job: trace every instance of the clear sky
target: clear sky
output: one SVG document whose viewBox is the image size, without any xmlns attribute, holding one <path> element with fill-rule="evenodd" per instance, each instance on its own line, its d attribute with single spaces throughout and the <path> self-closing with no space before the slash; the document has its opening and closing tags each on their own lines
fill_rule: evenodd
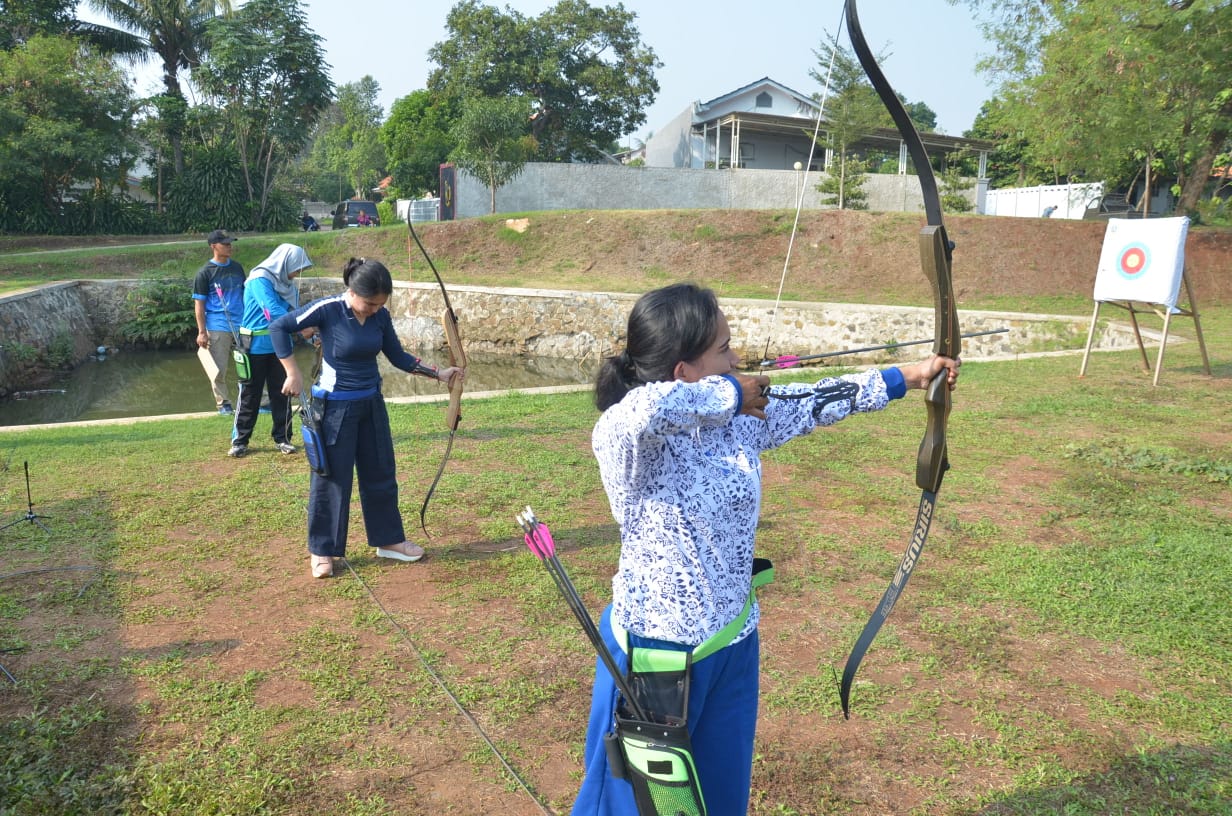
<svg viewBox="0 0 1232 816">
<path fill-rule="evenodd" d="M 819 63 L 813 52 L 822 49 L 826 33 L 839 30 L 842 0 L 713 0 L 687 4 L 678 0 L 624 0 L 624 7 L 635 14 L 642 41 L 655 51 L 663 66 L 656 73 L 661 92 L 647 111 L 647 122 L 633 137 L 642 140 L 696 101 L 707 101 L 767 76 L 806 95 L 821 89 L 808 75 Z M 939 130 L 954 136 L 969 128 L 991 91 L 975 69 L 977 59 L 990 50 L 965 5 L 952 6 L 945 0 L 865 0 L 858 5 L 862 27 L 873 51 L 887 55 L 882 67 L 891 85 L 911 102 L 924 102 L 937 113 Z M 446 36 L 445 19 L 452 0 L 308 0 L 303 3 L 311 27 L 322 38 L 333 81 L 338 85 L 372 75 L 381 87 L 380 100 L 387 115 L 394 100 L 425 86 L 432 67 L 426 51 Z M 554 0 L 511 0 L 489 4 L 534 17 L 556 4 Z M 157 93 L 158 73 L 149 67 L 138 74 L 139 93 Z M 104 21 L 83 4 L 78 13 L 85 19 Z M 616 4 L 602 0 L 588 0 L 593 7 Z M 840 41 L 850 43 L 844 24 Z"/>
</svg>

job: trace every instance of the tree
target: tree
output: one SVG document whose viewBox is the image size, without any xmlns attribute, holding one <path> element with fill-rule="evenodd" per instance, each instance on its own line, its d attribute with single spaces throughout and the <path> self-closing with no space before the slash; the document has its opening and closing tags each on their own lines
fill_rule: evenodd
<svg viewBox="0 0 1232 816">
<path fill-rule="evenodd" d="M 920 132 L 932 132 L 936 130 L 937 118 L 936 113 L 925 102 L 908 102 L 903 94 L 896 92 L 916 129 Z"/>
<path fill-rule="evenodd" d="M 457 145 L 450 155 L 450 159 L 463 169 L 486 182 L 490 191 L 492 213 L 496 211 L 496 190 L 517 176 L 523 168 L 528 156 L 534 152 L 533 139 L 524 132 L 527 102 L 519 97 L 469 99 L 463 103 L 462 112 L 450 133 Z"/>
<path fill-rule="evenodd" d="M 268 229 L 286 226 L 293 222 L 298 206 L 290 190 L 279 187 L 283 172 L 306 144 L 314 123 L 331 102 L 333 87 L 328 77 L 320 37 L 309 28 L 298 0 L 249 0 L 235 14 L 215 19 L 210 27 L 210 53 L 193 77 L 221 118 L 221 127 L 202 131 L 206 145 L 223 139 L 233 146 L 240 161 L 250 213 L 249 228 Z"/>
<path fill-rule="evenodd" d="M 970 129 L 963 134 L 967 138 L 988 140 L 996 145 L 989 155 L 985 171 L 991 187 L 997 188 L 1034 185 L 1057 182 L 1055 175 L 1051 170 L 1037 166 L 1027 153 L 1028 145 L 1023 134 L 1005 115 L 1005 102 L 1000 99 L 991 99 L 983 104 Z"/>
<path fill-rule="evenodd" d="M 840 207 L 846 206 L 842 179 L 862 179 L 871 165 L 876 173 L 881 171 L 883 153 L 858 149 L 859 142 L 879 128 L 894 128 L 894 121 L 877 95 L 854 53 L 839 43 L 837 36 L 826 32 L 822 48 L 813 52 L 818 60 L 818 67 L 810 70 L 810 76 L 824 87 L 821 96 L 825 129 L 823 143 L 832 153 L 831 162 L 840 165 L 838 179 L 824 180 L 818 189 L 837 197 Z M 936 114 L 925 102 L 910 103 L 899 93 L 900 99 L 917 129 L 922 132 L 934 130 L 936 123 Z M 897 173 L 898 162 L 895 155 L 888 172 Z M 853 173 L 852 159 L 859 160 L 859 170 Z M 883 60 L 885 55 L 878 55 L 878 60 Z M 832 191 L 828 185 L 837 185 Z"/>
<path fill-rule="evenodd" d="M 469 98 L 519 96 L 531 103 L 524 125 L 536 141 L 539 158 L 549 161 L 599 160 L 602 154 L 599 146 L 608 145 L 633 132 L 645 122 L 645 110 L 660 90 L 653 71 L 662 66 L 652 49 L 642 44 L 634 22 L 636 15 L 620 5 L 595 9 L 582 0 L 563 0 L 536 18 L 528 18 L 507 7 L 504 13 L 473 0 L 463 0 L 452 8 L 447 18 L 448 39 L 433 46 L 428 55 L 438 66 L 429 77 L 429 90 L 443 95 L 456 104 Z"/>
<path fill-rule="evenodd" d="M 347 182 L 355 197 L 362 199 L 369 197 L 368 193 L 380 179 L 386 164 L 385 150 L 380 138 L 380 128 L 383 111 L 377 101 L 380 85 L 370 76 L 366 76 L 358 82 L 345 84 L 338 89 L 337 99 L 320 118 L 313 138 L 310 159 L 312 164 Z"/>
<path fill-rule="evenodd" d="M 106 58 L 99 56 L 69 37 L 38 35 L 9 51 L 0 51 L 0 191 L 0 228 L 26 232 L 78 232 L 90 227 L 80 215 L 81 202 L 106 195 L 119 183 L 134 148 L 129 139 L 132 102 L 128 79 Z"/>
<path fill-rule="evenodd" d="M 866 164 L 849 152 L 843 152 L 836 157 L 816 188 L 823 203 L 833 203 L 838 209 L 864 210 L 868 209 L 867 196 L 863 186 L 867 179 Z"/>
<path fill-rule="evenodd" d="M 397 100 L 381 130 L 381 139 L 386 151 L 389 172 L 392 177 L 392 188 L 401 197 L 415 197 L 438 190 L 439 167 L 446 160 L 453 145 L 449 132 L 457 118 L 455 106 L 447 97 L 425 90 L 419 90 Z"/>
<path fill-rule="evenodd" d="M 74 0 L 0 0 L 0 50 L 10 50 L 38 34 L 52 35 L 69 33 L 75 19 L 73 15 L 76 4 Z"/>
<path fill-rule="evenodd" d="M 941 202 L 944 212 L 969 212 L 974 206 L 965 193 L 974 186 L 974 182 L 963 172 L 964 156 L 963 151 L 948 154 L 945 168 L 940 174 L 937 180 L 939 187 Z"/>
<path fill-rule="evenodd" d="M 173 151 L 174 168 L 177 174 L 184 171 L 182 137 L 187 104 L 179 80 L 179 72 L 198 66 L 207 48 L 206 35 L 210 24 L 217 16 L 231 12 L 231 0 L 89 0 L 91 6 L 119 25 L 118 29 L 82 24 L 77 28 L 108 44 L 108 50 L 144 62 L 153 53 L 162 63 L 164 91 L 157 107 Z"/>
<path fill-rule="evenodd" d="M 989 15 L 985 26 L 998 47 L 998 55 L 984 64 L 985 69 L 1004 80 L 999 94 L 1005 105 L 1005 123 L 1024 136 L 1029 157 L 1038 165 L 1055 167 L 1057 176 L 1096 177 L 1117 185 L 1164 164 L 1175 173 L 1178 211 L 1193 212 L 1203 194 L 1217 156 L 1227 151 L 1232 137 L 1232 78 L 1225 48 L 1232 30 L 1232 6 L 1222 0 L 1089 0 L 1080 4 L 1053 0 L 1015 0 L 993 4 L 983 0 L 968 0 L 969 5 Z"/>
<path fill-rule="evenodd" d="M 825 202 L 833 201 L 839 209 L 867 209 L 866 196 L 862 188 L 867 176 L 867 166 L 856 147 L 863 138 L 878 128 L 892 123 L 888 113 L 872 87 L 862 67 L 852 52 L 839 44 L 837 37 L 827 32 L 823 50 L 814 51 L 820 65 L 809 74 L 824 86 L 822 92 L 824 129 L 820 144 L 830 152 L 826 168 L 828 173 L 816 187 Z M 813 133 L 805 131 L 811 139 Z"/>
</svg>

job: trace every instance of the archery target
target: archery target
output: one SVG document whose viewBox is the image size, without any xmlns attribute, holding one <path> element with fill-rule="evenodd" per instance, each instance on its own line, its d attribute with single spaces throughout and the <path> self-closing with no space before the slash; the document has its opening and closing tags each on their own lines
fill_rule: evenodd
<svg viewBox="0 0 1232 816">
<path fill-rule="evenodd" d="M 1110 219 L 1105 235 L 1096 277 L 1094 298 L 1098 301 L 1130 301 L 1175 306 L 1184 269 L 1184 250 L 1189 218 L 1179 217 L 1155 219 Z"/>
<path fill-rule="evenodd" d="M 1138 276 L 1146 273 L 1150 260 L 1149 248 L 1140 242 L 1132 242 L 1123 248 L 1119 257 L 1117 268 L 1122 277 L 1129 280 L 1133 280 Z"/>
</svg>

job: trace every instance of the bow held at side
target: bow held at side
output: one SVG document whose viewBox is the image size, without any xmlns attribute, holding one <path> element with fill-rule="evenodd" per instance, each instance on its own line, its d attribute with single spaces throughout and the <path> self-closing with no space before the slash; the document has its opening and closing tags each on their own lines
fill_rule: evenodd
<svg viewBox="0 0 1232 816">
<path fill-rule="evenodd" d="M 465 351 L 461 342 L 457 319 L 444 283 L 429 254 L 421 242 L 408 212 L 407 221 L 410 235 L 428 264 L 440 289 L 444 305 L 444 310 L 441 320 L 448 348 L 449 367 L 467 368 L 467 360 Z M 446 426 L 449 433 L 446 450 L 433 480 L 425 496 L 420 513 L 421 528 L 427 537 L 426 514 L 429 503 L 440 480 L 451 454 L 452 447 L 461 418 L 461 399 L 464 387 L 463 378 L 455 377 L 450 384 L 450 393 L 446 416 Z"/>
</svg>

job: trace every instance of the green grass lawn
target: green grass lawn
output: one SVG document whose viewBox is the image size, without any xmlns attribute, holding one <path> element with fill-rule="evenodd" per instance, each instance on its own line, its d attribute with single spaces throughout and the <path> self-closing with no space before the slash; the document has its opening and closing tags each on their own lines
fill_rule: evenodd
<svg viewBox="0 0 1232 816">
<path fill-rule="evenodd" d="M 16 683 L 0 675 L 0 814 L 366 814 L 567 812 L 578 783 L 593 655 L 546 573 L 522 545 L 513 517 L 528 502 L 555 532 L 562 559 L 596 616 L 605 602 L 619 544 L 588 446 L 595 415 L 588 393 L 464 399 L 464 421 L 428 517 L 430 558 L 411 566 L 378 564 L 366 551 L 357 507 L 352 516 L 350 568 L 331 581 L 311 581 L 303 543 L 307 473 L 303 459 L 261 450 L 238 462 L 220 456 L 228 422 L 220 417 L 0 433 L 0 509 L 18 523 L 0 532 L 0 661 Z M 839 715 L 834 675 L 893 572 L 915 512 L 914 459 L 925 418 L 917 393 L 878 416 L 857 417 L 768 455 L 758 550 L 776 562 L 777 581 L 762 593 L 762 695 L 752 808 L 756 814 L 1232 814 L 1232 637 L 1226 584 L 1232 572 L 1232 385 L 1232 308 L 1202 314 L 1216 376 L 1202 374 L 1195 343 L 1170 346 L 1159 388 L 1137 368 L 1136 352 L 1098 353 L 1081 380 L 1076 356 L 965 365 L 949 426 L 950 471 L 940 492 L 933 532 L 914 577 L 860 670 L 848 723 Z M 445 446 L 440 405 L 393 405 L 391 410 L 408 533 Z M 25 462 L 49 533 L 26 520 Z"/>
</svg>

